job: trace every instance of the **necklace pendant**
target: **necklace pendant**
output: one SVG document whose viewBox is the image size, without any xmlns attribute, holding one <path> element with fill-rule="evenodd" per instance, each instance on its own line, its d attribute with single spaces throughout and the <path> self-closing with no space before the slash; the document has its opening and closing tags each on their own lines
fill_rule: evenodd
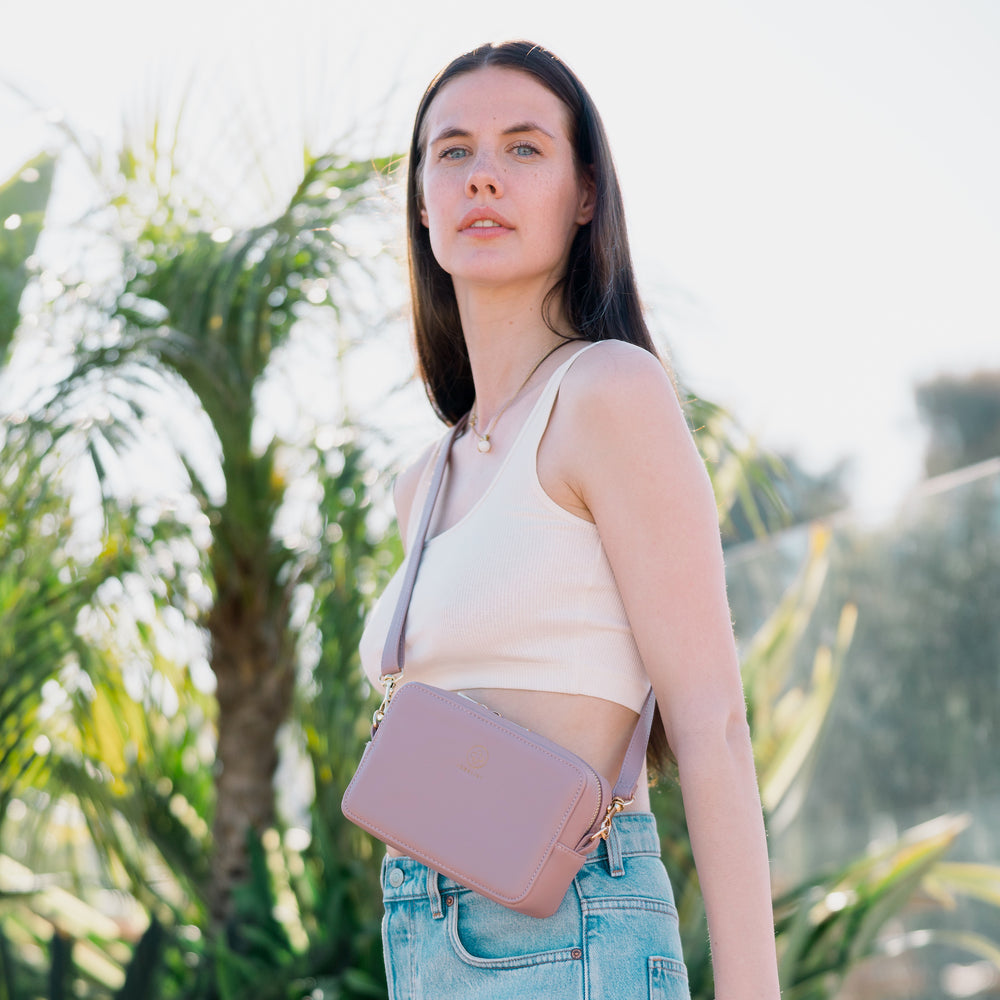
<svg viewBox="0 0 1000 1000">
<path fill-rule="evenodd" d="M 491 449 L 491 443 L 487 437 L 483 437 L 478 440 L 477 444 L 477 448 L 480 453 L 488 453 Z"/>
</svg>

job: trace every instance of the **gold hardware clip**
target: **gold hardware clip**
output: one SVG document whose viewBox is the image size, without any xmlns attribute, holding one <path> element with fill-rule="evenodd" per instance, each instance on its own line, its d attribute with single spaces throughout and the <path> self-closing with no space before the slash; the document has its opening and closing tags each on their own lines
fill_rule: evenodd
<svg viewBox="0 0 1000 1000">
<path fill-rule="evenodd" d="M 374 713 L 372 719 L 371 735 L 374 735 L 383 719 L 396 689 L 397 679 L 397 674 L 384 675 L 382 679 L 384 686 L 385 692 L 381 703 Z"/>
<path fill-rule="evenodd" d="M 616 796 L 608 806 L 605 817 L 599 830 L 590 836 L 589 841 L 599 840 L 606 840 L 611 831 L 611 824 L 614 816 L 621 812 L 634 801 L 634 797 L 626 800 Z"/>
</svg>

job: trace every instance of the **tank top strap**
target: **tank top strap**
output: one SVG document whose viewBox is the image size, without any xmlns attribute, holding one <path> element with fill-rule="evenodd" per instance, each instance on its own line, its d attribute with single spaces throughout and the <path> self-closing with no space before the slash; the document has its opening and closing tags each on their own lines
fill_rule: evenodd
<svg viewBox="0 0 1000 1000">
<path fill-rule="evenodd" d="M 579 357 L 594 347 L 600 341 L 596 341 L 585 345 L 564 362 L 552 373 L 539 398 L 528 417 L 518 442 L 520 457 L 527 455 L 530 459 L 533 469 L 537 450 L 548 424 L 555 401 L 562 382 L 569 369 Z"/>
</svg>

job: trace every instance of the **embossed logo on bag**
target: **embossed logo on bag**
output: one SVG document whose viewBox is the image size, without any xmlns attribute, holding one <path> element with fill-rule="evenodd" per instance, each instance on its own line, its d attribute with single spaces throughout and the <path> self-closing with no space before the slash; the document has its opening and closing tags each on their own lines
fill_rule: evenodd
<svg viewBox="0 0 1000 1000">
<path fill-rule="evenodd" d="M 489 756 L 487 748 L 482 745 L 475 745 L 469 749 L 466 758 L 465 763 L 458 765 L 459 769 L 468 774 L 476 778 L 481 778 L 480 770 L 487 763 Z"/>
</svg>

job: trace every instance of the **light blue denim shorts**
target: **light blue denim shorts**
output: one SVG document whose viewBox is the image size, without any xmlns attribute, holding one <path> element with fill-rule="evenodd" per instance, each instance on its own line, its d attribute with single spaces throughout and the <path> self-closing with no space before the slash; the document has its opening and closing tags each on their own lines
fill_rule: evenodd
<svg viewBox="0 0 1000 1000">
<path fill-rule="evenodd" d="M 573 882 L 557 912 L 544 920 L 516 913 L 461 886 L 412 859 L 386 857 L 382 866 L 385 912 L 382 928 L 390 1000 L 640 1000 L 690 1000 L 671 885 L 660 857 L 660 846 L 654 817 L 647 812 L 616 816 L 608 842 L 600 844 Z"/>
</svg>

